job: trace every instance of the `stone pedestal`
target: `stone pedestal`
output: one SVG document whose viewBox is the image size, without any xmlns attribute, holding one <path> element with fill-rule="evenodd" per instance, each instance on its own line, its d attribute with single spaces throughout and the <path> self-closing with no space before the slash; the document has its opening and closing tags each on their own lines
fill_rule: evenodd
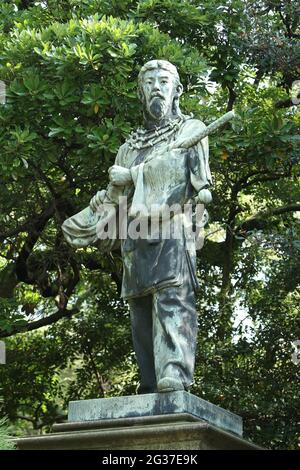
<svg viewBox="0 0 300 470">
<path fill-rule="evenodd" d="M 229 449 L 235 450 L 260 448 L 242 438 L 242 419 L 238 416 L 186 392 L 176 392 L 78 401 L 69 403 L 68 423 L 53 425 L 53 433 L 48 435 L 18 439 L 17 443 L 18 449 L 60 449 L 69 450 L 73 449 L 116 450 L 206 450 Z"/>
</svg>

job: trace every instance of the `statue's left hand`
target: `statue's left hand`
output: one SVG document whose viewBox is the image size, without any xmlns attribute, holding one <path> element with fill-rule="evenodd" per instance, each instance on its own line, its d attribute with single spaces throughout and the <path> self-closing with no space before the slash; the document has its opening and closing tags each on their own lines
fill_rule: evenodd
<svg viewBox="0 0 300 470">
<path fill-rule="evenodd" d="M 128 184 L 132 182 L 132 179 L 130 170 L 126 168 L 116 165 L 111 166 L 108 171 L 109 173 L 109 178 L 111 183 L 116 186 L 123 186 Z"/>
<path fill-rule="evenodd" d="M 196 201 L 197 203 L 208 204 L 212 202 L 212 196 L 210 191 L 206 188 L 199 191 L 196 197 Z"/>
</svg>

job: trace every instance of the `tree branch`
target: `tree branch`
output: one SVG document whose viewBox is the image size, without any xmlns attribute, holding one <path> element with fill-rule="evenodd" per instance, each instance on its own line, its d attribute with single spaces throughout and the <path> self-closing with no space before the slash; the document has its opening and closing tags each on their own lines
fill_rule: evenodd
<svg viewBox="0 0 300 470">
<path fill-rule="evenodd" d="M 258 177 L 244 183 L 241 189 L 244 188 L 245 188 L 257 183 L 271 181 L 275 181 L 282 178 L 286 178 L 291 176 L 291 172 L 289 171 L 286 173 L 280 173 L 266 174 L 262 176 Z"/>
<path fill-rule="evenodd" d="M 292 204 L 276 208 L 272 208 L 267 210 L 258 212 L 251 217 L 240 223 L 236 230 L 236 231 L 247 232 L 256 229 L 260 229 L 264 227 L 267 223 L 266 219 L 273 216 L 278 215 L 284 214 L 284 213 L 300 211 L 300 204 Z"/>
<path fill-rule="evenodd" d="M 18 333 L 22 333 L 35 330 L 45 326 L 51 325 L 52 324 L 63 318 L 70 318 L 75 314 L 79 313 L 80 309 L 76 307 L 72 308 L 74 309 L 68 310 L 59 310 L 53 314 L 47 317 L 40 319 L 19 327 L 14 328 L 8 332 L 6 331 L 0 331 L 0 338 L 10 337 Z"/>
<path fill-rule="evenodd" d="M 20 252 L 16 262 L 16 274 L 19 280 L 32 285 L 33 281 L 28 273 L 27 264 L 27 260 L 33 249 L 41 233 L 49 220 L 55 212 L 55 203 L 52 203 L 37 219 L 32 222 L 30 231 L 28 231 L 28 236 Z"/>
<path fill-rule="evenodd" d="M 282 21 L 286 29 L 286 36 L 291 39 L 294 38 L 299 38 L 300 36 L 299 34 L 295 33 L 292 29 L 290 22 L 290 18 L 289 15 L 284 16 L 281 9 L 281 5 L 274 9 L 277 10 Z"/>
<path fill-rule="evenodd" d="M 232 86 L 228 85 L 227 84 L 227 88 L 229 92 L 229 94 L 227 106 L 226 112 L 228 112 L 232 110 L 233 108 L 233 106 L 237 97 L 237 95 L 235 91 Z"/>
<path fill-rule="evenodd" d="M 44 226 L 46 220 L 47 222 L 54 213 L 54 205 L 53 203 L 48 207 L 43 211 L 43 212 L 39 214 L 32 220 L 25 222 L 25 223 L 10 230 L 5 233 L 0 233 L 0 242 L 3 242 L 5 239 L 10 238 L 14 236 L 19 234 L 21 232 L 29 232 L 33 230 L 35 231 L 39 230 L 39 227 Z"/>
</svg>

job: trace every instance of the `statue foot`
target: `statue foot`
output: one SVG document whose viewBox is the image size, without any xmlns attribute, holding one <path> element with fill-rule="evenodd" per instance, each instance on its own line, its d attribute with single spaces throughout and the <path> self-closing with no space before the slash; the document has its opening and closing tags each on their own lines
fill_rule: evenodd
<svg viewBox="0 0 300 470">
<path fill-rule="evenodd" d="M 157 391 L 160 392 L 170 392 L 182 390 L 186 390 L 183 384 L 179 380 L 169 377 L 165 377 L 160 380 L 157 385 Z"/>
</svg>

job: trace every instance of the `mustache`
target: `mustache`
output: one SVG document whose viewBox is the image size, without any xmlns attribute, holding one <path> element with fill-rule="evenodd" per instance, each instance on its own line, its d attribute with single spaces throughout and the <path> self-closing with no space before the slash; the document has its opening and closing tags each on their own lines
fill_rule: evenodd
<svg viewBox="0 0 300 470">
<path fill-rule="evenodd" d="M 151 93 L 150 100 L 151 100 L 158 97 L 159 98 L 163 99 L 164 100 L 165 100 L 164 95 L 160 94 L 162 93 L 156 92 L 152 94 Z"/>
</svg>

